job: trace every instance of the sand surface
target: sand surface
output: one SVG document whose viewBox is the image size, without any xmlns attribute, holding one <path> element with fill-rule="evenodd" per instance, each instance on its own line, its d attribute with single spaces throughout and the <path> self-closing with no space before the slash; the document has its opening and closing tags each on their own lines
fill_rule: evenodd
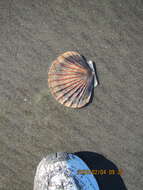
<svg viewBox="0 0 143 190">
<path fill-rule="evenodd" d="M 137 190 L 141 190 L 143 185 L 143 163 L 143 64 L 143 2 L 139 0 L 69 0 L 0 0 L 0 190 L 29 190 L 33 188 L 33 183 L 36 167 L 40 160 L 49 153 L 58 151 L 79 152 L 89 151 L 92 154 L 97 155 L 94 161 L 92 155 L 88 161 L 94 163 L 96 168 L 101 168 L 109 164 L 114 165 L 119 169 L 123 169 L 123 174 L 120 179 L 123 188 L 119 188 L 118 179 L 115 184 L 113 175 L 112 180 L 108 180 L 110 176 L 98 176 L 98 180 L 101 190 L 110 189 Z M 85 108 L 78 110 L 67 108 L 57 103 L 51 95 L 47 85 L 47 71 L 54 59 L 62 53 L 71 50 L 78 51 L 82 54 L 89 60 L 93 60 L 96 64 L 97 71 L 100 84 L 95 90 L 93 102 Z M 106 182 L 109 185 L 107 189 Z"/>
</svg>

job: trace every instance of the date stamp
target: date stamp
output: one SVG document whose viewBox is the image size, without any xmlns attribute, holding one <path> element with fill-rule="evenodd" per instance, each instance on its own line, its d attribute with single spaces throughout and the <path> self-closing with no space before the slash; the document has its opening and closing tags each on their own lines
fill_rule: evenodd
<svg viewBox="0 0 143 190">
<path fill-rule="evenodd" d="M 114 169 L 108 169 L 110 170 L 103 169 L 99 169 L 101 170 L 78 170 L 78 174 L 87 174 L 102 175 L 123 175 L 123 170 L 121 169 L 116 170 Z"/>
</svg>

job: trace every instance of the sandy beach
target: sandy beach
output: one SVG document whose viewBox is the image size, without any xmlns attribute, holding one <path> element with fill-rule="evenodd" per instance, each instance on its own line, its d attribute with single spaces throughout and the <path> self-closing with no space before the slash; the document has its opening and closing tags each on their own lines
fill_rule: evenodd
<svg viewBox="0 0 143 190">
<path fill-rule="evenodd" d="M 89 166 L 98 169 L 122 169 L 124 174 L 120 176 L 102 175 L 98 175 L 97 178 L 100 190 L 114 189 L 118 190 L 142 190 L 143 182 L 141 175 L 143 175 L 143 76 L 143 2 L 140 0 L 121 0 L 117 1 L 107 0 L 66 0 L 0 0 L 0 190 L 29 190 L 33 189 L 33 181 L 37 165 L 43 157 L 50 153 L 60 151 L 75 152 L 82 158 L 87 161 Z M 99 81 L 99 85 L 94 89 L 94 97 L 92 103 L 81 109 L 73 109 L 65 107 L 57 102 L 52 96 L 49 90 L 47 82 L 47 73 L 52 61 L 58 56 L 63 53 L 70 50 L 79 52 L 89 60 L 95 61 Z"/>
</svg>

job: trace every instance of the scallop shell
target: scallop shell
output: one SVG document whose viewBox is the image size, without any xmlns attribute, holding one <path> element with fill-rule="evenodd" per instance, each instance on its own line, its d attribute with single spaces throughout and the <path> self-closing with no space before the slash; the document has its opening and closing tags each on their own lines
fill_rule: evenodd
<svg viewBox="0 0 143 190">
<path fill-rule="evenodd" d="M 86 61 L 78 52 L 74 52 L 70 51 L 65 53 L 61 55 L 54 61 L 53 62 L 49 70 L 48 77 L 48 82 L 50 90 L 52 94 L 58 102 L 68 107 L 76 108 L 80 108 L 84 106 L 89 103 L 93 91 L 93 87 L 98 85 L 97 84 L 97 80 L 95 72 L 92 61 L 86 62 Z"/>
</svg>

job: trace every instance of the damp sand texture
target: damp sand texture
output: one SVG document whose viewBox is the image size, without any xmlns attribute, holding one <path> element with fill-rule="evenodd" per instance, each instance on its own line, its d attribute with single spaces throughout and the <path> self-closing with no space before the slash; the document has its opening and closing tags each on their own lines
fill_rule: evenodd
<svg viewBox="0 0 143 190">
<path fill-rule="evenodd" d="M 33 189 L 33 183 L 36 167 L 42 158 L 51 152 L 64 151 L 72 152 L 85 151 L 95 152 L 103 155 L 124 171 L 122 178 L 127 188 L 131 190 L 139 190 L 143 187 L 141 178 L 143 157 L 143 131 L 142 127 L 143 121 L 143 63 L 143 56 L 142 52 L 143 48 L 143 5 L 141 0 L 121 0 L 117 1 L 107 0 L 92 0 L 88 1 L 82 0 L 61 1 L 57 0 L 33 0 L 0 0 L 0 190 L 22 190 Z M 97 71 L 100 84 L 95 89 L 93 103 L 82 109 L 76 109 L 67 108 L 55 101 L 50 92 L 47 83 L 47 72 L 53 60 L 66 51 L 77 51 L 84 55 L 88 60 L 93 60 L 96 64 Z"/>
</svg>

